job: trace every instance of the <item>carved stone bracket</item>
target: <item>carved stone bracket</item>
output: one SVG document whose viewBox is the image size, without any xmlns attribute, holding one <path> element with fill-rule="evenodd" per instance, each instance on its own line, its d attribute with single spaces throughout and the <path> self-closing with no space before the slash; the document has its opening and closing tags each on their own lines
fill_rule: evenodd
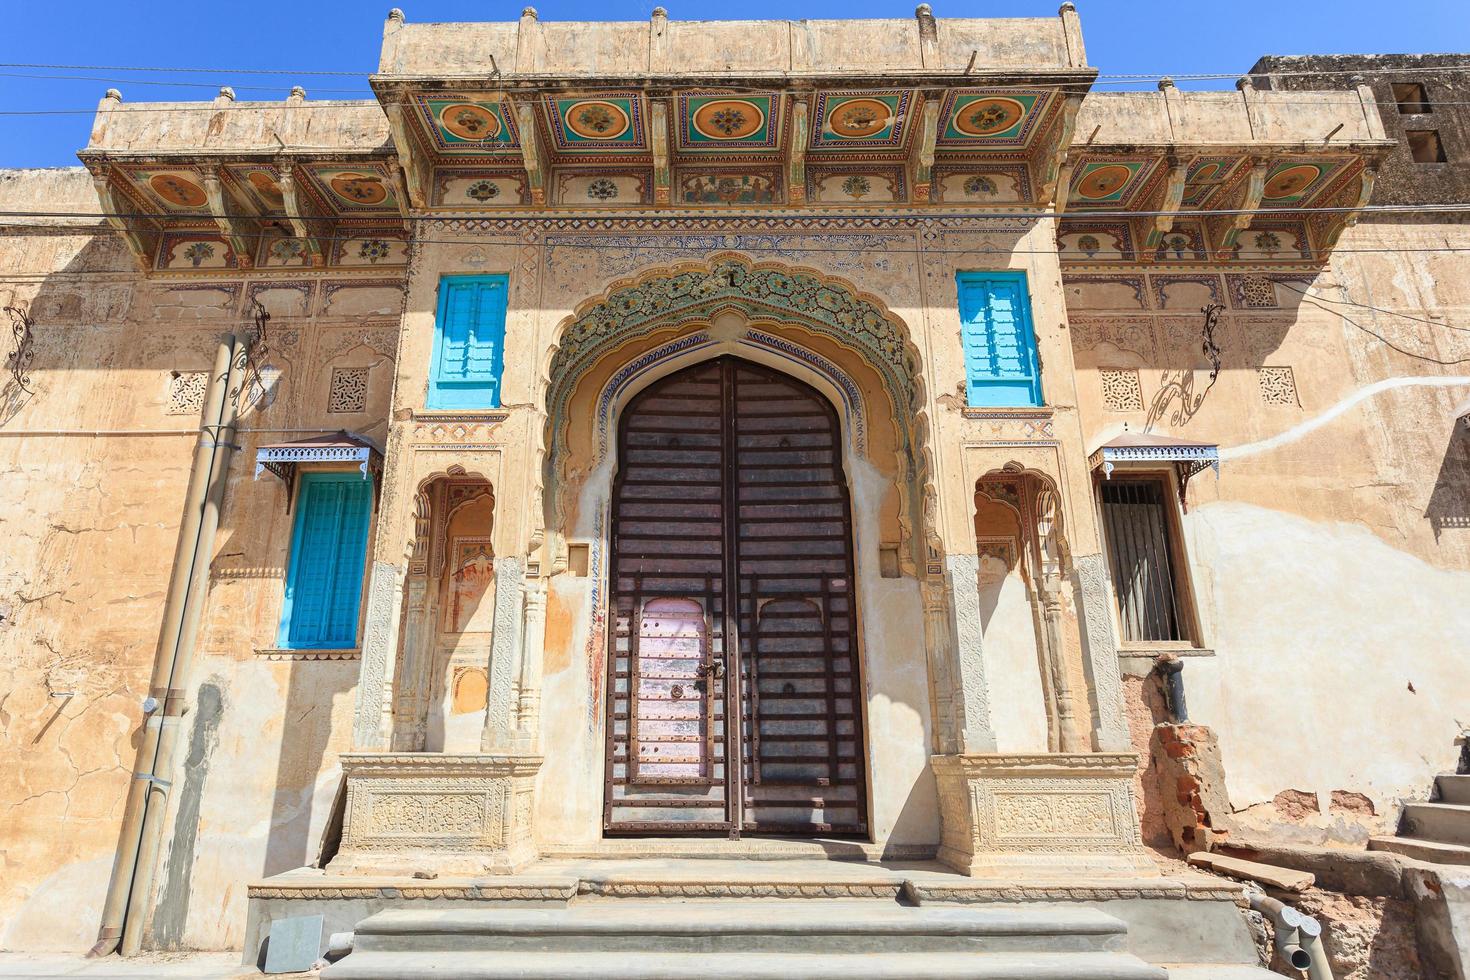
<svg viewBox="0 0 1470 980">
<path fill-rule="evenodd" d="M 455 874 L 512 873 L 536 858 L 531 822 L 535 776 L 542 760 L 535 755 L 402 753 L 344 753 L 341 760 L 348 790 L 341 848 L 327 869 L 337 874 L 408 875 L 419 871 Z"/>
<path fill-rule="evenodd" d="M 1059 754 L 968 754 L 932 757 L 943 821 L 939 860 L 968 875 L 985 876 L 1068 874 L 1155 876 L 1160 873 L 1143 848 L 1132 793 L 1132 778 L 1139 759 L 1132 753 Z"/>
</svg>

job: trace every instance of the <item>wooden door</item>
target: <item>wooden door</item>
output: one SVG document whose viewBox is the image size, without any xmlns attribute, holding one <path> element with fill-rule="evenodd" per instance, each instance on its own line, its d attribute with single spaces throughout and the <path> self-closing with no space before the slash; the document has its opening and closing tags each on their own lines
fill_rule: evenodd
<svg viewBox="0 0 1470 980">
<path fill-rule="evenodd" d="M 720 358 L 663 378 L 632 401 L 620 422 L 619 473 L 614 492 L 611 602 L 615 619 L 610 635 L 605 830 L 615 833 L 716 833 L 863 834 L 866 828 L 860 679 L 858 675 L 849 500 L 840 455 L 840 429 L 833 409 L 815 391 L 791 378 L 736 358 Z"/>
</svg>

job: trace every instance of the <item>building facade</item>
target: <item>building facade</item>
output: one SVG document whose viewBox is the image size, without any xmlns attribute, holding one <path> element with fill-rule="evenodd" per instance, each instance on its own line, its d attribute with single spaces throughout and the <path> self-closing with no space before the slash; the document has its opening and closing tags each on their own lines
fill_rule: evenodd
<svg viewBox="0 0 1470 980">
<path fill-rule="evenodd" d="M 571 23 L 412 24 L 390 13 L 372 100 L 137 104 L 104 97 L 78 170 L 3 173 L 0 291 L 17 324 L 3 414 L 5 729 L 3 948 L 88 947 L 96 938 L 162 947 L 246 946 L 248 885 L 308 865 L 342 876 L 514 873 L 547 856 L 602 853 L 644 839 L 847 838 L 875 859 L 935 859 L 975 879 L 1159 874 L 1153 855 L 1193 817 L 1195 833 L 1351 847 L 1394 830 L 1399 808 L 1457 765 L 1470 566 L 1466 432 L 1454 409 L 1469 393 L 1463 227 L 1420 220 L 1360 221 L 1380 167 L 1400 165 L 1372 87 L 1094 92 L 1075 10 L 1052 19 L 879 21 Z M 1182 665 L 1190 716 L 1225 776 L 1202 799 L 1174 798 L 1156 740 L 1160 658 Z"/>
</svg>

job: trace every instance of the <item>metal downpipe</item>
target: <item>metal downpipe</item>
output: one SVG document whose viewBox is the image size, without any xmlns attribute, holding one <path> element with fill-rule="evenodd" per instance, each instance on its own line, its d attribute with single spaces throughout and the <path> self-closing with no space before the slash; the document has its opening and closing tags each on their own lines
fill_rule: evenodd
<svg viewBox="0 0 1470 980">
<path fill-rule="evenodd" d="M 96 943 L 87 956 L 101 957 L 116 952 L 124 940 L 125 926 L 134 907 L 133 892 L 139 869 L 145 823 L 151 799 L 168 796 L 160 787 L 158 773 L 170 774 L 172 753 L 166 731 L 177 733 L 177 713 L 181 713 L 184 693 L 178 668 L 187 615 L 192 612 L 197 626 L 198 605 L 192 601 L 201 552 L 212 552 L 213 526 L 206 541 L 203 532 L 209 497 L 216 484 L 223 490 L 223 479 L 215 479 L 221 462 L 227 463 L 229 454 L 219 455 L 224 425 L 233 423 L 237 399 L 232 393 L 243 377 L 242 363 L 247 343 L 241 334 L 222 338 L 215 356 L 201 414 L 200 438 L 195 450 L 169 585 L 166 595 L 147 699 L 142 703 L 146 718 L 127 793 L 115 859 Z M 169 712 L 175 712 L 172 725 L 165 725 Z M 130 943 L 135 953 L 139 943 Z"/>
</svg>

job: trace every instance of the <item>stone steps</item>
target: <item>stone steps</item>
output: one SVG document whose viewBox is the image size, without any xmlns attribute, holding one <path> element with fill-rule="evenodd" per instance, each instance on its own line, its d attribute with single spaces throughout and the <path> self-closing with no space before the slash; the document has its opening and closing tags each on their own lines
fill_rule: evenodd
<svg viewBox="0 0 1470 980">
<path fill-rule="evenodd" d="M 1427 803 L 1408 803 L 1404 805 L 1400 828 L 1400 836 L 1470 847 L 1470 805 L 1461 805 L 1431 802 Z"/>
<path fill-rule="evenodd" d="M 1436 777 L 1437 797 L 1437 802 L 1460 805 L 1470 805 L 1470 775 L 1458 774 L 1442 774 Z"/>
<path fill-rule="evenodd" d="M 883 900 L 635 901 L 580 901 L 563 908 L 460 909 L 436 911 L 384 911 L 358 924 L 352 954 L 323 973 L 323 980 L 435 977 L 496 978 L 503 977 L 750 978 L 994 978 L 1031 977 L 1082 980 L 1164 980 L 1166 973 L 1126 952 L 1127 926 L 1113 916 L 1082 906 L 911 907 Z"/>
<path fill-rule="evenodd" d="M 1123 953 L 861 953 L 827 954 L 759 952 L 717 956 L 693 953 L 509 953 L 488 957 L 478 954 L 379 953 L 361 957 L 356 952 L 321 973 L 323 980 L 499 980 L 658 980 L 824 980 L 1168 980 L 1166 971 Z"/>
<path fill-rule="evenodd" d="M 1397 853 L 1415 860 L 1431 863 L 1458 865 L 1470 865 L 1470 846 L 1459 845 L 1408 837 L 1390 836 L 1376 836 L 1369 838 L 1367 849 Z"/>
</svg>

